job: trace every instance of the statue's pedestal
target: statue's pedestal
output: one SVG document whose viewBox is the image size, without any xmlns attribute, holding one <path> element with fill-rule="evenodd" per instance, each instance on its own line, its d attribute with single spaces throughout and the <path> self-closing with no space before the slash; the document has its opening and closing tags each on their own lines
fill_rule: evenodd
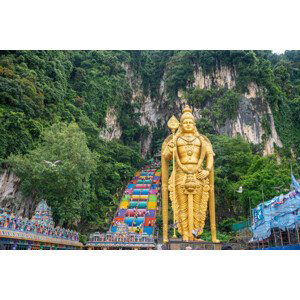
<svg viewBox="0 0 300 300">
<path fill-rule="evenodd" d="M 186 242 L 184 241 L 180 238 L 170 238 L 169 241 L 167 248 L 170 250 L 221 250 L 222 244 L 223 243 L 216 243 L 200 241 L 196 241 Z"/>
<path fill-rule="evenodd" d="M 182 239 L 180 238 L 172 238 L 170 239 L 169 240 L 169 248 L 167 249 L 172 250 L 183 250 L 181 249 Z"/>
</svg>

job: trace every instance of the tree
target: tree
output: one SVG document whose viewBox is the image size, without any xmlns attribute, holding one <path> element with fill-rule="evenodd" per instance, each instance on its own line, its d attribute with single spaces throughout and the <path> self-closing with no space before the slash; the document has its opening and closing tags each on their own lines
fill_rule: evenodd
<svg viewBox="0 0 300 300">
<path fill-rule="evenodd" d="M 11 165 L 13 170 L 21 179 L 21 187 L 25 195 L 33 194 L 38 198 L 47 200 L 48 204 L 52 207 L 54 219 L 61 225 L 76 225 L 80 220 L 80 214 L 82 208 L 88 200 L 90 193 L 90 185 L 89 180 L 91 173 L 96 169 L 96 164 L 94 156 L 87 146 L 86 136 L 79 128 L 75 122 L 68 125 L 64 123 L 58 123 L 53 125 L 44 132 L 42 138 L 43 142 L 33 150 L 24 155 L 13 155 L 9 157 L 8 161 Z"/>
</svg>

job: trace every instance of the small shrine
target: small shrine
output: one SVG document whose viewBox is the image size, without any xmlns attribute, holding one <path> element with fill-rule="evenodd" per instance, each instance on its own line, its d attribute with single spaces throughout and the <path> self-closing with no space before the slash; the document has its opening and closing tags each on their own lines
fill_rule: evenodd
<svg viewBox="0 0 300 300">
<path fill-rule="evenodd" d="M 50 227 L 54 227 L 54 221 L 53 221 L 51 208 L 48 206 L 45 200 L 41 200 L 38 205 L 33 216 L 32 215 L 31 221 L 35 222 L 39 224 L 44 224 Z"/>
</svg>

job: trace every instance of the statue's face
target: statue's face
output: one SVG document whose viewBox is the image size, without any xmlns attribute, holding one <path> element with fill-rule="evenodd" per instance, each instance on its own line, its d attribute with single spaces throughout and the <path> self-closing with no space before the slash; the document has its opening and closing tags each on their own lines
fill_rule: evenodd
<svg viewBox="0 0 300 300">
<path fill-rule="evenodd" d="M 182 128 L 183 132 L 188 133 L 193 133 L 195 129 L 195 124 L 193 120 L 194 119 L 186 119 L 184 120 L 183 120 L 182 124 Z"/>
</svg>

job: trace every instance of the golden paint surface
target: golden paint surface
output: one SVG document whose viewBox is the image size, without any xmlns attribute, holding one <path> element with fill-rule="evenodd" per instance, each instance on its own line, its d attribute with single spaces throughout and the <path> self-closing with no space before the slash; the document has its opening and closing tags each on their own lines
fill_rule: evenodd
<svg viewBox="0 0 300 300">
<path fill-rule="evenodd" d="M 215 210 L 214 187 L 214 171 L 213 167 L 214 159 L 214 155 L 211 143 L 205 136 L 200 134 L 197 130 L 192 112 L 190 108 L 186 106 L 180 119 L 180 124 L 174 116 L 168 121 L 168 127 L 173 133 L 166 138 L 162 146 L 161 158 L 162 166 L 162 203 L 163 225 L 163 239 L 165 243 L 168 242 L 168 203 L 170 198 L 173 211 L 174 223 L 182 237 L 184 241 L 193 241 L 199 239 L 204 227 L 208 208 L 209 207 L 212 242 L 219 242 L 216 237 Z M 168 173 L 169 167 L 169 162 L 173 160 L 173 170 L 170 178 Z"/>
</svg>

